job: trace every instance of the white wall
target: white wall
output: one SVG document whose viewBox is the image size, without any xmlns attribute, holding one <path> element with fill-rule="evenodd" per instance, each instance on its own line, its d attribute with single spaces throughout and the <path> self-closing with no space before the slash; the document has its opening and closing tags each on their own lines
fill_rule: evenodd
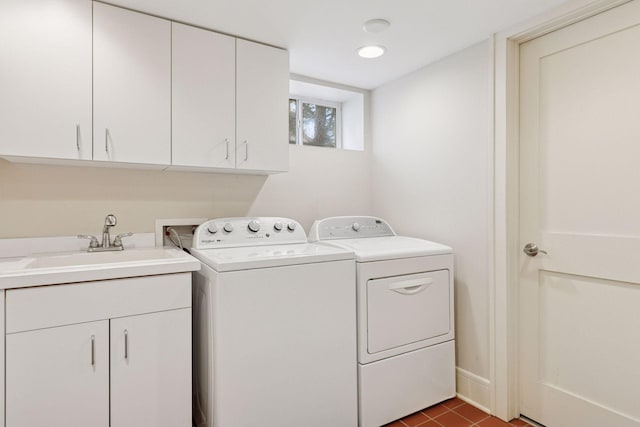
<svg viewBox="0 0 640 427">
<path fill-rule="evenodd" d="M 314 219 L 330 215 L 369 212 L 371 207 L 369 185 L 369 152 L 335 150 L 316 147 L 298 147 L 290 146 L 290 172 L 268 176 L 233 175 L 98 168 L 50 166 L 16 164 L 0 159 L 0 238 L 74 235 L 80 233 L 100 234 L 105 214 L 114 213 L 119 221 L 116 232 L 153 232 L 156 218 L 178 218 L 240 216 L 284 216 L 296 219 L 307 229 Z"/>
<path fill-rule="evenodd" d="M 464 377 L 461 385 L 459 376 L 459 391 L 485 407 L 489 406 L 488 378 L 490 374 L 489 355 L 489 302 L 490 162 L 489 116 L 490 106 L 490 46 L 488 41 L 471 47 L 379 88 L 372 93 L 371 116 L 373 143 L 372 164 L 373 212 L 389 221 L 399 233 L 425 238 L 451 245 L 455 252 L 455 268 L 457 364 Z"/>
</svg>

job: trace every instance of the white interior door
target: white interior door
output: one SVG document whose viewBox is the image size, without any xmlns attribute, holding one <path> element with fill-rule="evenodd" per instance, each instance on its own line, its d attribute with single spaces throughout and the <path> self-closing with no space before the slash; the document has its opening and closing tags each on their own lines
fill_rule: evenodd
<svg viewBox="0 0 640 427">
<path fill-rule="evenodd" d="M 524 44 L 521 48 L 520 174 L 520 244 L 534 243 L 549 254 L 530 256 L 520 253 L 519 324 L 520 412 L 550 427 L 640 427 L 640 268 L 640 75 L 640 1 L 632 2 Z"/>
</svg>

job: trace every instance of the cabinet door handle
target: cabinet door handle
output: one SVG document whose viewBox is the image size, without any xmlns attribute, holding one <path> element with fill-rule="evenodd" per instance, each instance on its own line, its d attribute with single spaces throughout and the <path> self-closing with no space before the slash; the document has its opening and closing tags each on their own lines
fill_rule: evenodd
<svg viewBox="0 0 640 427">
<path fill-rule="evenodd" d="M 108 155 L 109 155 L 109 151 L 108 142 L 110 134 L 108 128 L 106 128 L 105 131 L 105 150 L 107 154 Z"/>
<path fill-rule="evenodd" d="M 91 366 L 95 366 L 95 335 L 91 335 Z"/>
<path fill-rule="evenodd" d="M 226 150 L 226 155 L 225 160 L 228 160 L 229 158 L 229 139 L 227 138 L 225 138 Z"/>
<path fill-rule="evenodd" d="M 243 160 L 247 161 L 248 159 L 248 149 L 249 145 L 248 140 L 245 140 L 244 142 L 246 147 L 245 154 L 245 159 Z"/>
<path fill-rule="evenodd" d="M 78 153 L 80 152 L 80 125 L 78 124 L 76 124 L 76 145 Z"/>
<path fill-rule="evenodd" d="M 124 333 L 124 358 L 127 359 L 128 359 L 128 332 L 125 328 Z"/>
</svg>

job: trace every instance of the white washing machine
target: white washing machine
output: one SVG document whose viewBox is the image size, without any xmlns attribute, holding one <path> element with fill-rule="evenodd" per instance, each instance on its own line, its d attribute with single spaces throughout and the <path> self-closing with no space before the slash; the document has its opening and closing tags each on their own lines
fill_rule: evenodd
<svg viewBox="0 0 640 427">
<path fill-rule="evenodd" d="M 196 229 L 191 253 L 203 263 L 202 269 L 194 276 L 194 381 L 196 409 L 193 414 L 197 424 L 209 427 L 298 427 L 302 425 L 313 427 L 357 427 L 357 397 L 355 260 L 352 251 L 307 242 L 306 234 L 298 222 L 284 218 L 227 218 L 206 221 Z"/>
<path fill-rule="evenodd" d="M 316 221 L 310 231 L 309 240 L 352 251 L 356 254 L 358 337 L 358 366 L 359 386 L 358 390 L 359 422 L 360 427 L 377 427 L 455 396 L 454 296 L 453 291 L 453 255 L 450 247 L 424 240 L 396 235 L 388 223 L 381 219 L 372 217 L 334 217 Z"/>
</svg>

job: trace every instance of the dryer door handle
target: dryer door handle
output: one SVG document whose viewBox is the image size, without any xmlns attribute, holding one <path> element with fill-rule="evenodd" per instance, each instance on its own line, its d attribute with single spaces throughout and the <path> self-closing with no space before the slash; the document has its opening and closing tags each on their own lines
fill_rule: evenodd
<svg viewBox="0 0 640 427">
<path fill-rule="evenodd" d="M 433 283 L 433 278 L 423 278 L 421 279 L 417 279 L 398 282 L 395 282 L 389 285 L 388 288 L 389 289 L 404 295 L 413 295 L 421 292 L 425 290 L 427 286 Z"/>
</svg>

